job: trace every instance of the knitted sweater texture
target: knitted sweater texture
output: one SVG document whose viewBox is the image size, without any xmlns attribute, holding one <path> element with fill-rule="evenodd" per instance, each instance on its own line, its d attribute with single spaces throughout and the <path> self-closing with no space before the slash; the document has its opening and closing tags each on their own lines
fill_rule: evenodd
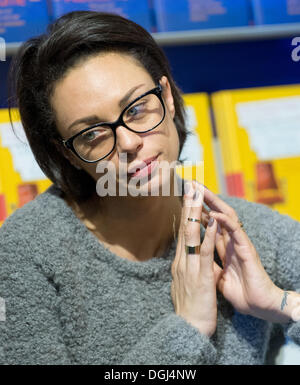
<svg viewBox="0 0 300 385">
<path fill-rule="evenodd" d="M 0 364 L 186 364 L 190 365 L 217 364 L 264 364 L 272 329 L 275 324 L 247 315 L 240 314 L 218 293 L 218 320 L 216 332 L 210 339 L 175 313 L 170 293 L 171 281 L 171 265 L 175 256 L 176 240 L 162 257 L 142 262 L 135 262 L 119 257 L 106 248 L 83 224 L 61 197 L 59 188 L 51 186 L 48 190 L 12 214 L 0 229 L 0 296 L 5 302 L 5 320 L 0 320 Z M 237 211 L 246 232 L 258 251 L 264 267 L 275 284 L 286 290 L 300 290 L 300 223 L 258 204 L 251 203 L 237 198 L 221 197 Z M 282 326 L 284 331 L 295 343 L 300 344 L 300 322 L 291 322 Z M 203 239 L 205 230 L 202 226 L 200 235 Z"/>
</svg>

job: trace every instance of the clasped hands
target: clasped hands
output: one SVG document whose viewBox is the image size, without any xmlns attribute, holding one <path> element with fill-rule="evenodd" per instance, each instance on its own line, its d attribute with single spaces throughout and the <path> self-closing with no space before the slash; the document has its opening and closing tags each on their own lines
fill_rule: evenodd
<svg viewBox="0 0 300 385">
<path fill-rule="evenodd" d="M 284 323 L 290 321 L 295 313 L 295 302 L 300 307 L 300 294 L 291 291 L 286 292 L 274 284 L 264 268 L 254 246 L 242 228 L 235 210 L 205 187 L 197 182 L 189 182 L 189 189 L 184 195 L 182 212 L 175 258 L 172 267 L 172 277 L 171 294 L 176 313 L 184 318 L 202 333 L 211 336 L 215 331 L 217 323 L 217 309 L 216 290 L 219 290 L 238 312 L 273 322 Z M 187 254 L 186 246 L 196 246 L 200 244 L 200 224 L 196 221 L 191 221 L 187 218 L 198 218 L 206 228 L 205 236 L 200 248 L 200 254 Z M 214 253 L 215 247 L 222 263 L 222 268 L 214 260 Z M 209 208 L 209 213 L 203 206 L 203 200 Z"/>
</svg>

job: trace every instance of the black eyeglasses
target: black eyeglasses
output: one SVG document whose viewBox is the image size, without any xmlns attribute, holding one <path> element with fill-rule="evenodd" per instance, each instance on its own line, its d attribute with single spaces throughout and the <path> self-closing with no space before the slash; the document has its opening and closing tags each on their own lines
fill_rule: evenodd
<svg viewBox="0 0 300 385">
<path fill-rule="evenodd" d="M 121 113 L 118 119 L 114 122 L 99 123 L 84 129 L 70 138 L 62 141 L 65 147 L 69 149 L 84 162 L 91 163 L 97 162 L 109 156 L 114 150 L 116 143 L 116 131 L 117 127 L 122 126 L 135 133 L 145 133 L 153 130 L 163 122 L 165 115 L 165 108 L 162 96 L 162 86 L 160 85 L 143 94 L 130 103 Z"/>
</svg>

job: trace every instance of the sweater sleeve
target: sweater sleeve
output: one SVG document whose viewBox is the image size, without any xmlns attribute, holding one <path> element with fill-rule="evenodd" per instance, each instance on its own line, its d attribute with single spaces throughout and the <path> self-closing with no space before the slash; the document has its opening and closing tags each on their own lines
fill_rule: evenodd
<svg viewBox="0 0 300 385">
<path fill-rule="evenodd" d="M 283 289 L 297 291 L 300 287 L 300 222 L 294 220 L 287 216 L 276 213 L 274 213 L 274 219 L 273 223 L 276 223 L 275 231 L 277 232 L 278 241 L 278 245 L 276 259 L 276 268 L 278 285 Z"/>
<path fill-rule="evenodd" d="M 286 215 L 282 215 L 273 210 L 272 212 L 271 225 L 278 240 L 276 258 L 275 262 L 276 266 L 276 280 L 274 283 L 283 290 L 300 292 L 300 222 L 294 220 Z M 283 326 L 284 334 L 297 344 L 300 345 L 300 321 L 296 322 L 292 320 L 291 321 L 282 325 Z M 300 315 L 300 299 L 299 301 L 299 308 L 296 313 Z"/>
<path fill-rule="evenodd" d="M 1 299 L 0 320 L 0 364 L 11 365 L 19 364 L 23 365 L 50 364 L 69 364 L 70 360 L 62 336 L 56 309 L 56 299 L 57 293 L 55 288 L 32 260 L 29 247 L 12 234 L 16 235 L 19 231 L 14 231 L 4 223 L 0 231 L 0 295 Z"/>
<path fill-rule="evenodd" d="M 173 313 L 165 316 L 140 340 L 132 350 L 128 351 L 121 364 L 124 365 L 143 365 L 151 363 L 153 365 L 161 365 L 162 363 L 166 365 L 188 365 L 215 364 L 217 353 L 211 339 L 204 335 L 178 315 Z"/>
<path fill-rule="evenodd" d="M 297 221 L 286 215 L 281 214 L 264 205 L 246 201 L 236 198 L 225 198 L 228 204 L 235 208 L 238 213 L 241 220 L 246 224 L 245 228 L 248 235 L 255 245 L 258 240 L 260 245 L 259 252 L 265 253 L 263 262 L 270 272 L 272 271 L 271 278 L 276 285 L 283 290 L 300 292 L 300 222 Z M 285 335 L 292 339 L 295 343 L 300 344 L 300 321 L 296 322 L 292 320 L 290 322 L 282 325 Z M 275 252 L 268 253 L 271 248 Z"/>
<path fill-rule="evenodd" d="M 293 291 L 300 293 L 300 222 L 294 220 L 287 216 L 274 213 L 277 217 L 276 222 L 281 226 L 277 227 L 279 241 L 278 245 L 276 262 L 277 270 L 277 281 L 276 283 L 281 289 Z M 294 342 L 300 345 L 300 321 L 296 322 L 292 320 L 288 323 L 283 325 L 283 329 L 286 335 Z M 299 301 L 297 313 L 300 314 L 300 301 Z"/>
</svg>

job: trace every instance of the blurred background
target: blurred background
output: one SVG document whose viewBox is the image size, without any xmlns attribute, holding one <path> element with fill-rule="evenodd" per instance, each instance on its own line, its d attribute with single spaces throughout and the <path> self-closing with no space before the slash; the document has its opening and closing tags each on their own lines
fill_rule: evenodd
<svg viewBox="0 0 300 385">
<path fill-rule="evenodd" d="M 90 10 L 117 13 L 138 23 L 150 32 L 168 57 L 175 80 L 183 93 L 186 106 L 188 127 L 191 133 L 183 150 L 182 157 L 185 161 L 204 162 L 204 182 L 212 191 L 226 195 L 231 195 L 267 205 L 300 221 L 300 113 L 300 0 L 70 0 L 0 0 L 0 226 L 9 215 L 44 191 L 51 183 L 38 167 L 26 141 L 16 107 L 12 111 L 15 133 L 11 129 L 7 107 L 7 81 L 9 66 L 21 43 L 31 37 L 45 32 L 48 24 L 65 13 L 76 10 Z M 300 348 L 285 339 L 285 344 L 273 358 L 275 364 L 300 364 Z M 188 179 L 197 175 L 194 167 L 179 171 Z"/>
</svg>

